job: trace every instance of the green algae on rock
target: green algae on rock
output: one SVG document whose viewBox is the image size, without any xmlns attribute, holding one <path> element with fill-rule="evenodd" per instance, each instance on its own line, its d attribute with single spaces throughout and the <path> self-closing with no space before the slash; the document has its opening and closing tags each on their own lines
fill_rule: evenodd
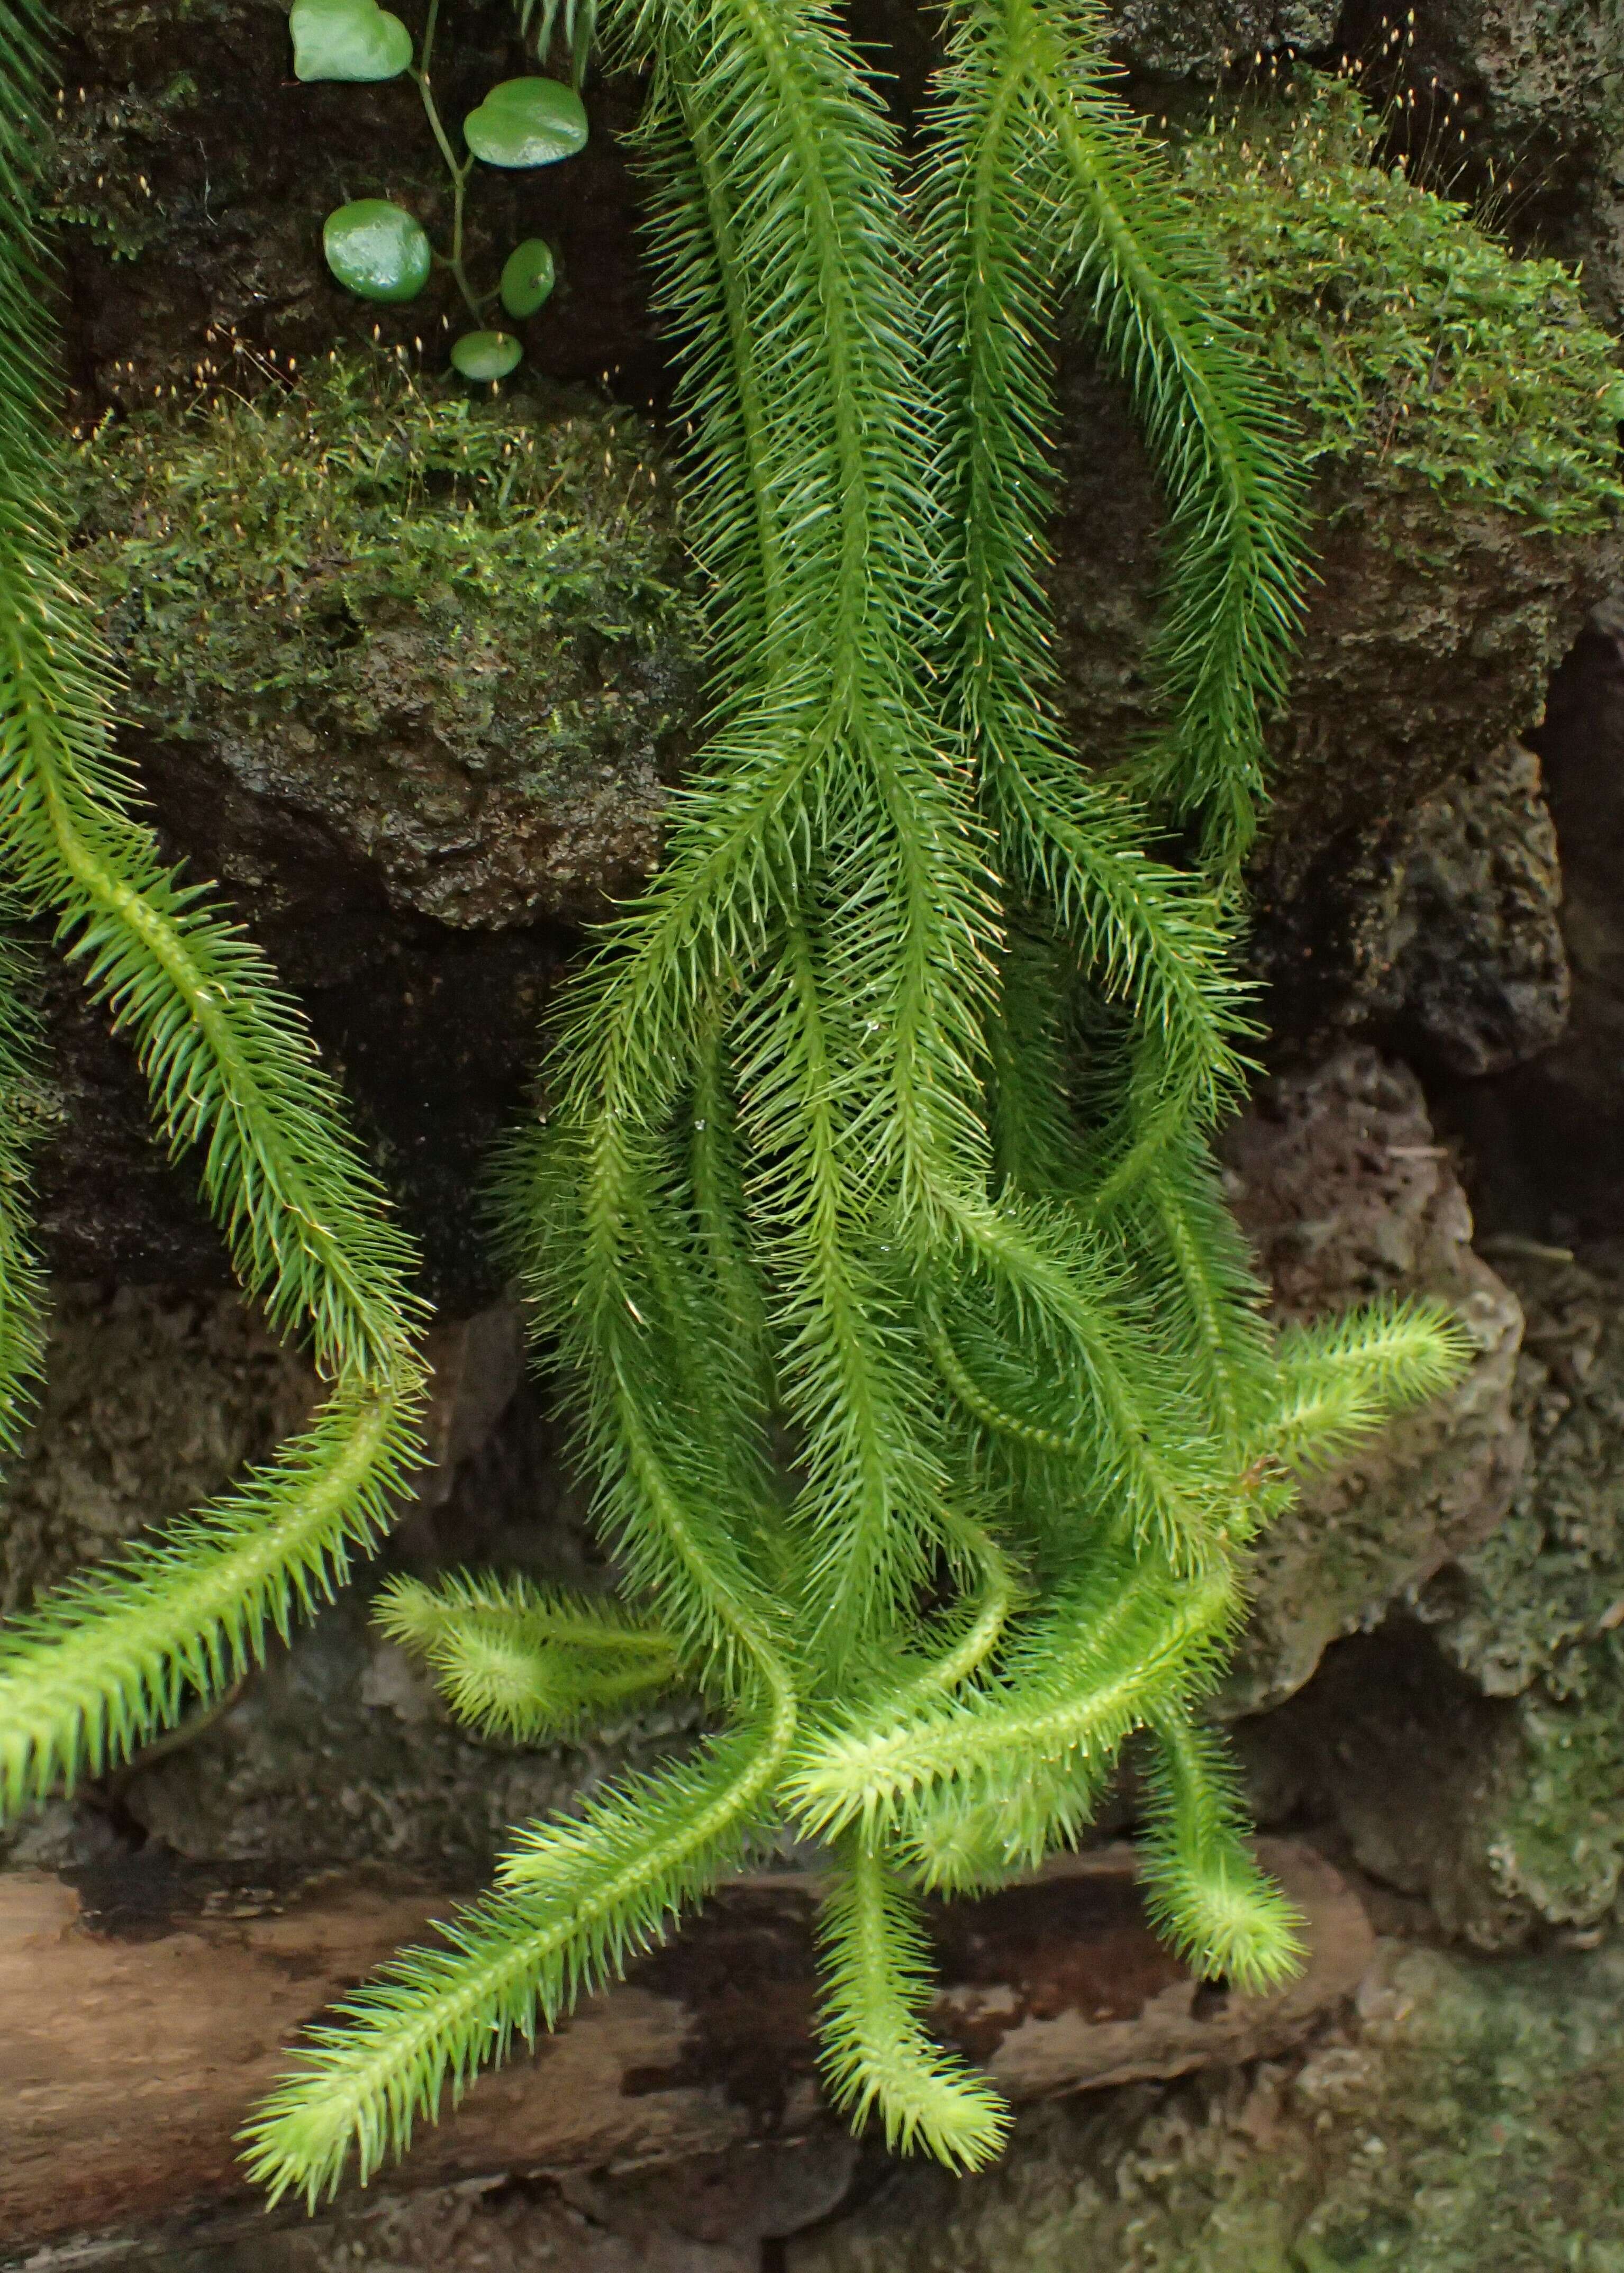
<svg viewBox="0 0 1624 2273">
<path fill-rule="evenodd" d="M 395 907 L 477 929 L 592 914 L 653 864 L 665 789 L 680 770 L 697 699 L 697 626 L 650 444 L 638 422 L 582 400 L 470 405 L 383 359 L 331 360 L 248 400 L 227 388 L 101 425 L 76 455 L 79 561 L 126 675 L 134 749 L 192 745 L 252 794 L 307 815 L 378 874 Z"/>
</svg>

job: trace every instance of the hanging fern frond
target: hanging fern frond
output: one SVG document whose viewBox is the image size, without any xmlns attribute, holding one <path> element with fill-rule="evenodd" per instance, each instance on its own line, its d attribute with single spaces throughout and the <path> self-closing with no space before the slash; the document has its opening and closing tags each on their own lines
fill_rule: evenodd
<svg viewBox="0 0 1624 2273">
<path fill-rule="evenodd" d="M 435 1589 L 409 1579 L 395 1579 L 380 1590 L 373 1614 L 386 1637 L 423 1657 L 448 1709 L 484 1736 L 530 1744 L 603 1723 L 614 1711 L 674 1684 L 679 1669 L 676 1654 L 665 1636 L 610 1600 L 573 1597 L 537 1587 L 523 1579 L 462 1577 L 450 1578 Z"/>
<path fill-rule="evenodd" d="M 1301 1917 L 1261 1872 L 1248 1843 L 1234 1773 L 1212 1731 L 1200 1725 L 1183 1706 L 1168 1705 L 1150 1717 L 1155 1740 L 1147 1776 L 1152 1807 L 1142 1846 L 1141 1877 L 1150 1915 L 1192 1969 L 1208 1978 L 1228 1980 L 1246 1993 L 1265 1993 L 1297 1970 L 1304 1954 Z"/>
<path fill-rule="evenodd" d="M 346 1573 L 352 1551 L 374 1545 L 416 1452 L 424 1369 L 413 1340 L 425 1312 L 407 1284 L 411 1249 L 391 1223 L 302 1021 L 242 932 L 162 866 L 151 833 L 132 815 L 132 786 L 109 744 L 113 678 L 82 598 L 68 582 L 52 425 L 56 393 L 47 314 L 52 289 L 34 219 L 37 124 L 49 72 L 44 11 L 25 0 L 0 27 L 0 857 L 27 907 L 56 917 L 58 939 L 140 1058 L 158 1125 L 173 1151 L 199 1154 L 203 1194 L 225 1234 L 237 1276 L 278 1327 L 303 1332 L 333 1392 L 312 1431 L 224 1503 L 81 1578 L 0 1634 L 0 1810 L 46 1795 L 55 1780 L 105 1767 L 178 1715 L 191 1694 L 214 1695 Z M 28 1300 L 29 1272 L 15 1231 L 0 1245 L 8 1311 Z"/>
<path fill-rule="evenodd" d="M 423 1657 L 453 1708 L 488 1735 L 537 1742 L 662 1685 L 687 1685 L 719 1723 L 691 1758 L 519 1834 L 491 1894 L 342 2002 L 248 2131 L 249 2165 L 274 2194 L 331 2195 L 352 2157 L 364 2178 L 507 2052 L 650 1944 L 785 1824 L 838 1849 L 823 1922 L 825 2071 L 838 2104 L 960 2169 L 996 2153 L 1005 2118 L 991 2088 L 929 2041 L 916 1892 L 987 1887 L 1075 1839 L 1135 1730 L 1162 1748 L 1147 1880 L 1164 1931 L 1200 1965 L 1261 1985 L 1291 1962 L 1291 1922 L 1247 1857 L 1214 1744 L 1192 1717 L 1234 1638 L 1249 1542 L 1305 1466 L 1459 1373 L 1466 1345 L 1434 1308 L 1385 1309 L 1276 1342 L 1215 1180 L 1207 1139 L 1244 1091 L 1249 994 L 1237 974 L 1237 874 L 1262 796 L 1262 722 L 1280 698 L 1303 571 L 1301 507 L 1262 363 L 1209 309 L 1198 232 L 1106 86 L 1090 0 L 961 0 L 912 190 L 860 54 L 824 0 L 629 0 L 605 15 L 614 56 L 650 79 L 641 129 L 659 307 L 680 358 L 691 546 L 714 602 L 712 737 L 673 808 L 661 868 L 603 934 L 552 1031 L 545 1113 L 508 1148 L 500 1179 L 505 1242 L 562 1386 L 626 1607 L 483 1578 L 385 1589 L 383 1630 Z M 161 866 L 107 743 L 108 671 L 63 576 L 45 431 L 50 385 L 26 180 L 38 57 L 0 24 L 0 192 L 18 226 L 0 251 L 0 851 L 139 1049 L 170 1144 L 194 1145 L 241 1277 L 280 1323 L 305 1327 L 334 1394 L 311 1434 L 235 1499 L 79 1580 L 0 1646 L 0 1772 L 14 1801 L 117 1755 L 235 1673 L 380 1529 L 420 1385 L 408 1264 L 297 1020 L 244 939 Z M 1121 780 L 1087 774 L 1057 724 L 1046 585 L 1054 340 L 1078 312 L 1134 399 L 1168 493 L 1171 539 L 1156 740 Z M 542 38 L 592 36 L 588 0 L 517 0 Z M 1199 822 L 1205 866 L 1186 875 L 1161 856 L 1156 831 Z"/>
<path fill-rule="evenodd" d="M 335 2008 L 339 2022 L 313 2030 L 303 2066 L 277 2089 L 244 2134 L 251 2172 L 275 2200 L 292 2188 L 312 2206 L 334 2192 L 352 2152 L 363 2181 L 388 2157 L 405 2153 L 417 2119 L 434 2119 L 447 2087 L 455 2101 L 483 2067 L 505 2059 L 515 2036 L 528 2041 L 638 1954 L 663 1941 L 680 1915 L 743 1859 L 794 1729 L 793 1701 L 780 1684 L 759 1723 L 717 1741 L 699 1761 L 628 1783 L 588 1804 L 582 1821 L 539 1827 L 498 1867 L 502 1886 L 441 1929 L 447 1947 L 402 1951 L 369 1984 Z"/>
<path fill-rule="evenodd" d="M 823 2070 L 831 2103 L 859 2126 L 872 2110 L 880 2116 L 887 2148 L 902 2152 L 923 2150 L 952 2170 L 978 2170 L 1001 2152 L 1011 2120 L 1009 2108 L 989 2082 L 929 2040 L 920 2019 L 933 1989 L 929 1955 L 914 1902 L 904 1883 L 889 1870 L 876 1839 L 851 1834 L 838 1848 L 838 1876 L 820 1912 L 818 1933 L 827 1987 L 819 2019 Z"/>
<path fill-rule="evenodd" d="M 0 1456 L 16 1452 L 45 1365 L 45 1278 L 33 1242 L 30 1220 L 31 1164 L 34 1131 L 28 1108 L 40 1039 L 29 991 L 30 974 L 25 957 L 11 941 L 0 935 Z"/>
</svg>

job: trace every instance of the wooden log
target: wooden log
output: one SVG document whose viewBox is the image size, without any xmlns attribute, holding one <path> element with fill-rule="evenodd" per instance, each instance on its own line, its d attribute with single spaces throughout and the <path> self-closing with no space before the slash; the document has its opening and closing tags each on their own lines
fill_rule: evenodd
<svg viewBox="0 0 1624 2273">
<path fill-rule="evenodd" d="M 185 2210 L 229 2209 L 246 2201 L 233 2134 L 277 2074 L 297 2029 L 403 1940 L 420 1937 L 455 1896 L 345 1873 L 286 1888 L 251 1887 L 161 1854 L 132 1857 L 117 1872 L 0 1874 L 0 2254 L 88 2230 L 128 2229 Z M 811 1935 L 816 1882 L 778 1873 L 730 1886 L 679 1937 L 507 2068 L 481 2081 L 453 2119 L 421 2129 L 403 2182 L 438 2183 L 497 2172 L 577 2170 L 718 2149 L 751 2138 L 793 2137 L 818 2114 Z M 1148 1932 L 1134 1885 L 1132 1850 L 1119 1847 L 1058 1861 L 1030 1882 L 932 1915 L 942 1984 L 932 2022 L 942 2036 L 984 2063 L 1018 2101 L 1285 2050 L 1354 1987 L 1370 1955 L 1371 1932 L 1358 1899 L 1322 1857 L 1291 1842 L 1263 1842 L 1261 1854 L 1308 1917 L 1311 1955 L 1304 1975 L 1275 1996 L 1253 1999 L 1198 1984 Z"/>
</svg>

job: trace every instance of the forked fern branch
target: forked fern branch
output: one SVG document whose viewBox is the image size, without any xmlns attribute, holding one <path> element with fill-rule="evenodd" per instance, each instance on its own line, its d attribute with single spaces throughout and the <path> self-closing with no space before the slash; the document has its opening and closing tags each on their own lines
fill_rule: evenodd
<svg viewBox="0 0 1624 2273">
<path fill-rule="evenodd" d="M 1263 1986 L 1293 1960 L 1291 1919 L 1246 1852 L 1221 1761 L 1196 1716 L 1238 1623 L 1245 1546 L 1303 1467 L 1455 1377 L 1464 1347 L 1436 1309 L 1387 1308 L 1277 1342 L 1217 1186 L 1207 1140 L 1244 1090 L 1246 993 L 1237 975 L 1237 874 L 1263 798 L 1263 722 L 1282 696 L 1303 567 L 1303 519 L 1281 414 L 1254 350 L 1211 313 L 1197 229 L 1106 83 L 1089 0 L 955 0 L 921 165 L 909 173 L 855 49 L 823 0 L 626 0 L 604 14 L 613 55 L 650 74 L 638 150 L 650 186 L 653 259 L 690 435 L 688 536 L 715 599 L 715 727 L 649 887 L 606 930 L 552 1034 L 548 1112 L 514 1141 L 500 1177 L 508 1249 L 559 1369 L 628 1608 L 575 1601 L 495 1579 L 390 1587 L 381 1617 L 476 1728 L 513 1741 L 546 1738 L 659 1681 L 696 1689 L 719 1725 L 690 1758 L 517 1834 L 491 1895 L 343 2002 L 249 2128 L 250 2165 L 273 2194 L 330 2194 L 352 2158 L 364 2179 L 489 2065 L 645 1947 L 785 1824 L 835 1846 L 823 1927 L 825 2072 L 837 2103 L 960 2169 L 996 2154 L 1005 2119 L 990 2086 L 929 2042 L 917 1893 L 992 1886 L 1079 1834 L 1127 1737 L 1147 1730 L 1162 1761 L 1147 1872 L 1154 1913 L 1194 1964 Z M 170 1141 L 198 1144 L 242 1274 L 282 1320 L 307 1319 L 335 1395 L 312 1437 L 237 1502 L 77 1587 L 0 1654 L 0 1751 L 15 1798 L 140 1737 L 194 1688 L 216 1687 L 381 1524 L 416 1383 L 402 1263 L 296 1023 L 244 943 L 157 866 L 105 753 L 106 671 L 55 565 L 31 238 L 0 273 L 0 410 L 12 486 L 0 499 L 0 590 L 17 601 L 0 729 L 0 841 L 139 1046 Z M 1077 312 L 1132 392 L 1168 491 L 1172 555 L 1158 671 L 1164 728 L 1123 780 L 1086 773 L 1056 723 L 1046 587 L 1054 340 Z M 3 26 L 4 150 L 17 150 L 38 73 Z M 1193 874 L 1162 858 L 1156 833 L 1190 821 L 1204 848 Z"/>
</svg>

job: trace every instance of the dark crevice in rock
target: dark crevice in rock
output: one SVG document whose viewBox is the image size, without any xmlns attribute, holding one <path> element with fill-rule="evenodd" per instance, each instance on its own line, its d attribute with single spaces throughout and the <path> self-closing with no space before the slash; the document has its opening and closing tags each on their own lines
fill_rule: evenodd
<svg viewBox="0 0 1624 2273">
<path fill-rule="evenodd" d="M 1624 874 L 1624 611 L 1612 601 L 1599 608 L 1553 679 L 1545 723 L 1529 736 L 1540 755 L 1560 851 L 1563 891 L 1561 925 L 1572 974 L 1572 1014 L 1563 1038 L 1533 1061 L 1486 1083 L 1437 1082 L 1433 1093 L 1442 1121 L 1463 1144 L 1473 1201 L 1485 1233 L 1514 1232 L 1558 1242 L 1608 1236 L 1624 1226 L 1624 904 L 1619 883 Z"/>
</svg>

